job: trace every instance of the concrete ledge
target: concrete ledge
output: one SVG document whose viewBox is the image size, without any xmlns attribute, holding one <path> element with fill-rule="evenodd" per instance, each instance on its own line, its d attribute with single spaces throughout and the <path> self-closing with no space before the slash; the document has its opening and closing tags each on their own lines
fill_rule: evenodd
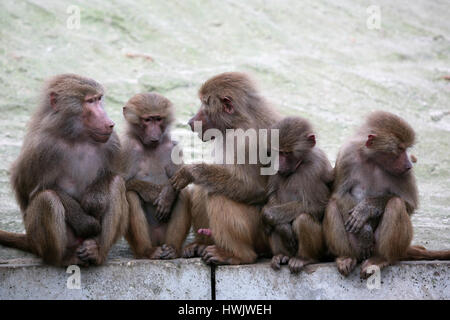
<svg viewBox="0 0 450 320">
<path fill-rule="evenodd" d="M 334 263 L 325 263 L 306 266 L 304 272 L 297 275 L 290 274 L 288 268 L 284 267 L 279 271 L 272 270 L 269 263 L 261 263 L 256 267 L 250 265 L 246 266 L 223 266 L 216 269 L 216 298 L 221 299 L 304 299 L 450 299 L 450 261 L 427 261 L 423 262 L 402 262 L 394 266 L 387 267 L 381 271 L 380 289 L 367 289 L 367 281 L 359 278 L 359 266 L 347 279 L 339 274 Z"/>
<path fill-rule="evenodd" d="M 202 263 L 199 259 L 180 259 L 168 261 L 118 259 L 109 261 L 106 265 L 99 267 L 81 268 L 81 289 L 67 289 L 67 282 L 71 274 L 66 273 L 66 269 L 46 266 L 41 264 L 39 259 L 16 259 L 0 264 L 0 300 L 13 299 L 162 299 L 211 299 L 210 268 Z"/>
<path fill-rule="evenodd" d="M 16 259 L 0 261 L 0 300 L 15 299 L 188 299 L 211 300 L 211 269 L 198 259 L 179 259 L 168 261 L 137 260 L 127 259 L 111 259 L 104 267 L 81 268 L 81 289 L 67 289 L 67 281 L 71 276 L 65 269 L 46 266 L 41 264 L 39 259 Z M 215 292 L 217 300 L 240 299 L 247 300 L 266 299 L 450 299 L 450 261 L 426 261 L 424 262 L 404 262 L 384 269 L 381 273 L 381 289 L 367 289 L 367 281 L 359 280 L 359 268 L 348 278 L 342 277 L 337 271 L 334 263 L 326 263 L 307 266 L 303 272 L 293 276 L 285 266 L 278 272 L 272 270 L 268 262 L 261 262 L 255 265 L 231 266 L 215 267 Z"/>
</svg>

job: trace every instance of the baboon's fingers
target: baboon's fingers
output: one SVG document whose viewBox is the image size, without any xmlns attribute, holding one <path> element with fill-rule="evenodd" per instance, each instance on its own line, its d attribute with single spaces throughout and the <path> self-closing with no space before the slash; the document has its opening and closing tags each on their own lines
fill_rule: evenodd
<svg viewBox="0 0 450 320">
<path fill-rule="evenodd" d="M 272 269 L 276 270 L 280 270 L 281 267 L 280 258 L 279 256 L 274 256 L 273 258 L 272 256 L 271 265 Z"/>
<path fill-rule="evenodd" d="M 161 259 L 171 259 L 176 258 L 176 250 L 171 246 L 164 244 L 163 244 L 161 248 L 160 260 Z"/>
<path fill-rule="evenodd" d="M 347 220 L 345 224 L 345 227 L 347 231 L 351 233 L 355 233 L 359 232 L 363 224 L 363 223 L 362 219 L 359 219 L 353 216 L 350 216 Z"/>
<path fill-rule="evenodd" d="M 182 257 L 185 258 L 191 258 L 195 256 L 195 248 L 191 247 L 190 247 L 183 249 Z"/>
<path fill-rule="evenodd" d="M 290 258 L 289 256 L 283 256 L 281 260 L 281 264 L 287 264 L 289 262 Z"/>
<path fill-rule="evenodd" d="M 207 247 L 206 245 L 197 245 L 196 250 L 197 255 L 199 256 L 203 255 L 204 252 Z"/>
<path fill-rule="evenodd" d="M 281 265 L 285 265 L 286 264 L 289 262 L 289 257 L 281 254 L 272 257 L 271 266 L 274 270 L 279 270 L 281 269 Z"/>
<path fill-rule="evenodd" d="M 288 265 L 291 273 L 299 273 L 304 266 L 304 261 L 300 259 L 294 258 L 292 259 L 290 259 Z"/>
</svg>

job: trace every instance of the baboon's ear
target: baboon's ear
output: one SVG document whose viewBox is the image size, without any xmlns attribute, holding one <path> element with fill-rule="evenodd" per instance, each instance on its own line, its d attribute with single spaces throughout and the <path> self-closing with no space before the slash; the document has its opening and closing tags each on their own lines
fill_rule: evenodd
<svg viewBox="0 0 450 320">
<path fill-rule="evenodd" d="M 123 109 L 123 113 L 124 117 L 129 123 L 134 124 L 139 124 L 140 120 L 138 115 L 136 115 L 136 114 L 130 106 L 124 106 Z"/>
<path fill-rule="evenodd" d="M 314 134 L 309 134 L 307 138 L 307 139 L 310 143 L 311 144 L 311 148 L 315 146 L 316 144 L 316 139 Z"/>
<path fill-rule="evenodd" d="M 57 94 L 53 92 L 51 92 L 50 95 L 50 104 L 52 108 L 56 111 L 57 111 Z"/>
<path fill-rule="evenodd" d="M 223 108 L 224 111 L 229 114 L 233 114 L 235 110 L 230 97 L 224 97 L 224 98 L 220 100 L 222 100 Z"/>
<path fill-rule="evenodd" d="M 376 135 L 374 134 L 369 134 L 365 145 L 369 148 L 372 147 L 374 141 L 376 137 Z"/>
</svg>

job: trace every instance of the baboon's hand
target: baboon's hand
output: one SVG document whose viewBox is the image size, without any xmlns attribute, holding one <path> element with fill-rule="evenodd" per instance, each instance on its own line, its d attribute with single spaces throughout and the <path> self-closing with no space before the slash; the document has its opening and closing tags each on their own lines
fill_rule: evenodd
<svg viewBox="0 0 450 320">
<path fill-rule="evenodd" d="M 265 225 L 268 226 L 272 227 L 276 225 L 277 223 L 275 209 L 274 211 L 271 207 L 265 206 L 262 210 L 262 218 Z"/>
<path fill-rule="evenodd" d="M 153 204 L 156 206 L 156 216 L 159 221 L 166 221 L 169 219 L 172 206 L 176 198 L 176 192 L 172 186 L 171 184 L 167 184 L 162 188 L 161 192 Z"/>
<path fill-rule="evenodd" d="M 94 265 L 98 265 L 100 262 L 100 258 L 99 249 L 98 245 L 96 241 L 92 239 L 87 239 L 78 247 L 76 252 L 78 256 L 83 262 L 87 262 Z"/>
<path fill-rule="evenodd" d="M 345 227 L 348 232 L 354 233 L 358 233 L 370 217 L 370 211 L 368 207 L 366 206 L 364 202 L 361 202 L 351 210 L 349 212 L 350 216 L 349 217 L 345 223 Z"/>
<path fill-rule="evenodd" d="M 181 168 L 174 174 L 170 180 L 170 182 L 175 190 L 179 191 L 184 188 L 189 184 L 193 182 L 194 180 L 193 176 L 191 172 L 191 166 L 186 165 Z"/>
<path fill-rule="evenodd" d="M 289 256 L 281 255 L 283 254 L 279 254 L 272 257 L 271 264 L 272 269 L 276 270 L 280 270 L 281 266 L 288 263 L 290 259 Z"/>
</svg>

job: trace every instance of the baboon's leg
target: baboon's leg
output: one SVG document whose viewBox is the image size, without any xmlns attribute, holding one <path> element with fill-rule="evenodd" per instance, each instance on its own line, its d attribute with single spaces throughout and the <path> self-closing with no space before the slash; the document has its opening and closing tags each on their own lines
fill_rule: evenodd
<svg viewBox="0 0 450 320">
<path fill-rule="evenodd" d="M 367 269 L 372 265 L 377 265 L 380 269 L 399 260 L 406 255 L 407 250 L 412 240 L 413 234 L 413 230 L 411 221 L 406 209 L 405 202 L 401 199 L 397 197 L 393 197 L 388 202 L 378 227 L 375 232 L 375 245 L 374 256 L 364 261 L 361 267 L 361 278 L 367 278 L 370 274 Z"/>
<path fill-rule="evenodd" d="M 129 244 L 136 258 L 146 258 L 146 254 L 152 250 L 152 245 L 149 232 L 148 222 L 142 207 L 141 201 L 138 195 L 135 191 L 126 191 L 126 197 L 128 202 L 129 208 L 129 222 L 127 231 L 125 237 Z"/>
<path fill-rule="evenodd" d="M 40 193 L 35 196 L 26 210 L 24 217 L 24 222 L 28 241 L 34 252 L 41 257 L 46 263 L 57 266 L 66 266 L 74 264 L 81 265 L 85 264 L 76 256 L 75 251 L 81 242 L 76 239 L 72 231 L 65 222 L 65 210 L 56 192 L 47 190 Z"/>
<path fill-rule="evenodd" d="M 208 197 L 206 190 L 198 186 L 196 186 L 190 190 L 190 200 L 191 206 L 190 210 L 191 218 L 191 222 L 195 238 L 193 242 L 187 245 L 183 249 L 182 256 L 185 258 L 197 257 L 202 255 L 204 250 L 208 245 L 212 245 L 213 241 L 212 237 L 208 237 L 197 233 L 198 229 L 204 229 L 209 228 L 209 219 L 206 204 Z"/>
<path fill-rule="evenodd" d="M 176 202 L 172 210 L 165 237 L 165 244 L 161 258 L 168 259 L 178 258 L 181 254 L 181 248 L 187 236 L 191 226 L 191 205 L 189 189 L 183 189 L 180 193 Z"/>
<path fill-rule="evenodd" d="M 323 254 L 324 244 L 322 225 L 307 213 L 303 213 L 295 219 L 292 226 L 298 240 L 298 250 L 297 255 L 289 260 L 289 267 L 292 273 L 298 273 L 304 266 L 318 261 Z"/>
<path fill-rule="evenodd" d="M 280 235 L 274 232 L 272 232 L 269 237 L 269 243 L 271 250 L 272 254 L 271 267 L 275 270 L 279 270 L 281 267 L 281 265 L 287 264 L 289 261 L 291 254 L 285 247 L 283 241 L 280 236 Z"/>
<path fill-rule="evenodd" d="M 88 261 L 96 265 L 100 265 L 104 263 L 111 247 L 121 236 L 125 235 L 128 228 L 129 220 L 129 209 L 126 194 L 125 184 L 122 178 L 116 175 L 113 179 L 110 185 L 110 194 L 111 204 L 109 208 L 105 213 L 102 222 L 102 231 L 100 235 L 94 239 L 88 239 L 84 241 L 82 245 L 78 250 L 79 257 L 84 261 Z"/>
<path fill-rule="evenodd" d="M 329 250 L 333 255 L 337 257 L 336 260 L 338 271 L 345 276 L 351 273 L 356 266 L 357 262 L 356 256 L 352 250 L 344 224 L 343 218 L 339 210 L 335 200 L 332 199 L 327 206 L 323 223 L 324 239 Z"/>
<path fill-rule="evenodd" d="M 255 251 L 255 245 L 257 241 L 257 236 L 261 234 L 259 230 L 262 230 L 260 209 L 256 206 L 252 206 L 236 202 L 226 197 L 218 195 L 211 195 L 207 202 L 207 208 L 213 240 L 215 244 L 206 248 L 203 254 L 204 261 L 208 263 L 223 264 L 246 264 L 255 262 L 257 258 L 257 254 Z"/>
</svg>

